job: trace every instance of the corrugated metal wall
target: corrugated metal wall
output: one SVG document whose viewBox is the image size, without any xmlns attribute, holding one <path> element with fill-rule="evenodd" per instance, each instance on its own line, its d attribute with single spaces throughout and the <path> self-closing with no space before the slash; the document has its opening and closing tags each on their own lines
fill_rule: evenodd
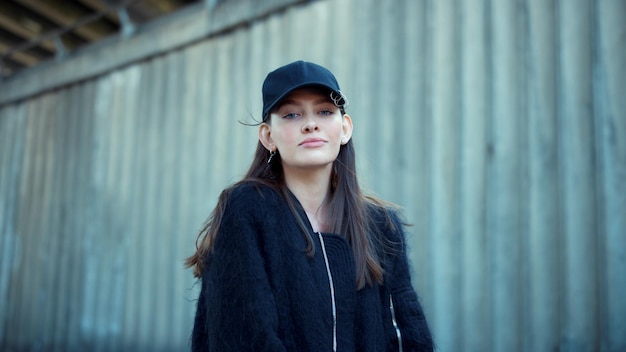
<svg viewBox="0 0 626 352">
<path fill-rule="evenodd" d="M 2 350 L 174 351 L 187 349 L 198 287 L 182 260 L 194 250 L 195 235 L 224 186 L 237 180 L 246 169 L 256 142 L 256 128 L 238 124 L 259 116 L 261 81 L 269 70 L 297 58 L 316 61 L 333 69 L 350 100 L 361 176 L 366 189 L 403 206 L 411 223 L 410 242 L 415 281 L 441 351 L 626 351 L 626 79 L 626 0 L 417 1 L 323 0 L 292 7 L 156 56 L 69 85 L 1 103 L 0 114 L 0 338 Z M 149 34 L 157 45 L 162 34 L 157 27 Z M 5 81 L 0 90 L 15 87 Z"/>
</svg>

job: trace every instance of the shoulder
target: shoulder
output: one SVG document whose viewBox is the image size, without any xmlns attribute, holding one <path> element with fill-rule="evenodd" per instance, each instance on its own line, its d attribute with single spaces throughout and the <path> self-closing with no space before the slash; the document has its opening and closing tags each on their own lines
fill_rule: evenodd
<svg viewBox="0 0 626 352">
<path fill-rule="evenodd" d="M 281 197 L 278 191 L 271 186 L 255 182 L 243 181 L 232 186 L 224 191 L 224 195 L 226 202 L 226 207 L 229 208 L 235 207 L 235 208 L 248 210 L 261 208 L 265 206 L 275 205 L 281 202 Z"/>
<path fill-rule="evenodd" d="M 381 236 L 387 240 L 394 242 L 403 241 L 403 232 L 404 222 L 403 222 L 400 208 L 392 204 L 372 199 L 368 201 L 367 207 L 370 220 L 372 225 L 372 229 L 377 235 Z"/>
<path fill-rule="evenodd" d="M 219 205 L 215 208 L 216 234 L 216 247 L 218 239 L 223 246 L 235 246 L 232 242 L 242 245 L 246 243 L 254 243 L 257 237 L 266 233 L 266 229 L 280 218 L 281 211 L 277 209 L 281 196 L 270 186 L 261 184 L 245 182 L 240 182 L 225 189 L 220 196 Z"/>
<path fill-rule="evenodd" d="M 223 222 L 242 221 L 249 220 L 255 221 L 265 218 L 281 206 L 281 197 L 278 191 L 269 185 L 255 182 L 242 181 L 227 188 L 220 194 L 218 204 L 215 209 L 215 215 L 223 226 Z"/>
</svg>

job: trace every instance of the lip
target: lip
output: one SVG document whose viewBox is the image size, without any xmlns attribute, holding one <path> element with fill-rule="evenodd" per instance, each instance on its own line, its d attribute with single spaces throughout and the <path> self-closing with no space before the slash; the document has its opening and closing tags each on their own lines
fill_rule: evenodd
<svg viewBox="0 0 626 352">
<path fill-rule="evenodd" d="M 307 138 L 298 145 L 300 146 L 309 148 L 313 148 L 322 146 L 326 144 L 327 142 L 326 140 L 319 138 Z"/>
</svg>

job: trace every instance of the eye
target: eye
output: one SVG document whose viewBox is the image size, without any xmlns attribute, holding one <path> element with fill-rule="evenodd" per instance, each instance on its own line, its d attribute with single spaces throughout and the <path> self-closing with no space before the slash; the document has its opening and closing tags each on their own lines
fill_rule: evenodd
<svg viewBox="0 0 626 352">
<path fill-rule="evenodd" d="M 299 117 L 300 115 L 296 113 L 291 112 L 291 113 L 284 114 L 283 117 L 285 119 L 293 119 Z"/>
<path fill-rule="evenodd" d="M 324 116 L 331 116 L 335 113 L 337 109 L 331 108 L 323 108 L 318 111 L 318 113 L 319 115 Z"/>
</svg>

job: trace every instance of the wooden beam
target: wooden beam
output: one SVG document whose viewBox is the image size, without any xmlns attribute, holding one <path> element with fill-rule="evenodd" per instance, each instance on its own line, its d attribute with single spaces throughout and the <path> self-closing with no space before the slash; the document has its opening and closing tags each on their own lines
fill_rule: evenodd
<svg viewBox="0 0 626 352">
<path fill-rule="evenodd" d="M 101 0 L 77 0 L 81 3 L 97 12 L 105 13 L 104 17 L 119 26 L 120 21 L 114 8 L 107 5 Z"/>
<path fill-rule="evenodd" d="M 0 5 L 0 27 L 1 27 L 26 40 L 34 41 L 45 32 L 53 29 L 45 24 L 22 13 L 19 9 L 8 2 L 2 2 Z M 55 52 L 55 44 L 50 40 L 43 40 L 38 45 L 53 53 Z"/>
<path fill-rule="evenodd" d="M 39 1 L 41 0 L 19 0 L 19 3 L 48 18 L 58 24 L 64 27 L 71 27 L 77 24 L 81 19 L 94 14 L 69 2 L 57 0 Z M 75 28 L 74 32 L 86 39 L 90 41 L 94 41 L 107 36 L 117 31 L 117 29 L 110 25 L 107 25 L 105 21 L 95 21 L 88 24 Z"/>
<path fill-rule="evenodd" d="M 29 69 L 12 76 L 0 85 L 0 106 L 35 94 L 111 71 L 119 68 L 181 47 L 219 34 L 230 29 L 255 23 L 274 13 L 279 13 L 291 6 L 304 3 L 311 0 L 270 0 L 261 2 L 245 2 L 246 7 L 237 2 L 226 2 L 209 12 L 205 4 L 199 2 L 194 5 L 187 6 L 176 13 L 158 20 L 155 25 L 145 26 L 129 40 L 117 36 L 108 38 L 106 45 L 92 46 L 64 60 L 55 60 L 54 64 Z"/>
<path fill-rule="evenodd" d="M 20 70 L 25 68 L 25 66 L 24 65 L 17 62 L 11 58 L 5 58 L 0 61 L 0 83 L 3 79 L 3 78 L 11 76 L 11 75 Z"/>
<path fill-rule="evenodd" d="M 33 66 L 39 62 L 41 58 L 38 58 L 25 52 L 18 51 L 11 54 L 6 57 L 21 64 L 28 67 Z M 11 52 L 12 46 L 0 41 L 0 52 L 2 55 L 2 59 L 5 60 L 7 59 L 3 56 Z"/>
</svg>

